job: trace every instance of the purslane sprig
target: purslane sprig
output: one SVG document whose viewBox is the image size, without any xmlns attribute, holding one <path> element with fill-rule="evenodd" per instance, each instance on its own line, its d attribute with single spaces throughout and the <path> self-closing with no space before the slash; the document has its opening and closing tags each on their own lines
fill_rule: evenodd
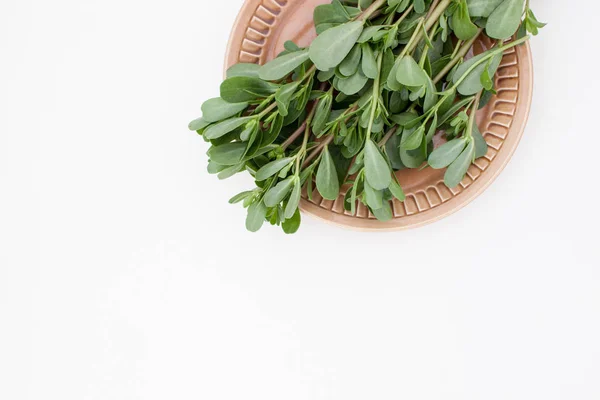
<svg viewBox="0 0 600 400">
<path fill-rule="evenodd" d="M 286 233 L 296 233 L 301 223 L 299 204 L 303 190 L 310 198 L 316 189 L 324 199 L 336 200 L 343 186 L 347 188 L 344 207 L 355 215 L 358 202 L 365 204 L 380 221 L 393 219 L 391 200 L 404 201 L 405 196 L 395 172 L 407 168 L 446 168 L 445 182 L 448 187 L 457 187 L 475 160 L 486 155 L 488 147 L 475 122 L 475 114 L 494 94 L 494 77 L 505 51 L 528 40 L 527 32 L 536 35 L 545 24 L 538 22 L 527 0 L 334 0 L 329 4 L 315 7 L 314 21 L 318 36 L 308 48 L 301 48 L 290 42 L 276 59 L 264 65 L 238 64 L 230 68 L 220 90 L 220 97 L 208 100 L 202 106 L 202 116 L 188 125 L 210 143 L 208 171 L 222 179 L 247 170 L 254 178 L 257 187 L 232 197 L 230 203 L 242 203 L 248 210 L 246 229 L 255 232 L 266 222 L 281 226 Z M 496 41 L 496 45 L 483 53 L 465 60 L 475 41 L 483 33 Z M 442 131 L 447 143 L 434 149 L 433 137 Z"/>
</svg>

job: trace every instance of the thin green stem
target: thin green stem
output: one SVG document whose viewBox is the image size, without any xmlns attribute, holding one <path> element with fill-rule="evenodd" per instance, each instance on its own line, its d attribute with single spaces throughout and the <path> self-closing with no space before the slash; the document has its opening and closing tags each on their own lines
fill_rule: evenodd
<svg viewBox="0 0 600 400">
<path fill-rule="evenodd" d="M 451 59 L 454 59 L 460 50 L 463 43 L 462 39 L 457 41 L 456 46 L 451 56 Z M 477 38 L 482 30 L 480 29 L 478 34 L 474 37 Z"/>
<path fill-rule="evenodd" d="M 383 53 L 381 51 L 377 59 L 377 63 L 378 73 L 373 85 L 373 92 L 371 102 L 371 112 L 367 131 L 366 140 L 370 140 L 373 125 L 377 109 L 379 105 L 379 100 L 381 88 L 381 70 L 383 57 Z"/>
<path fill-rule="evenodd" d="M 356 19 L 357 20 L 365 21 L 371 17 L 376 11 L 385 4 L 387 3 L 387 0 L 376 0 L 375 2 L 359 15 Z"/>
<path fill-rule="evenodd" d="M 460 48 L 457 45 L 458 53 L 454 54 L 451 60 L 434 79 L 434 83 L 436 84 L 444 78 L 454 67 L 468 52 L 471 48 L 481 33 L 482 33 L 483 29 L 479 29 L 478 33 L 470 40 L 464 43 Z"/>
<path fill-rule="evenodd" d="M 439 18 L 448 7 L 453 0 L 442 0 L 432 13 L 426 18 L 425 25 L 426 31 L 429 31 L 434 24 L 438 22 Z M 416 39 L 411 43 L 409 49 L 408 47 L 408 52 L 412 52 L 417 47 L 419 43 L 422 38 L 423 32 L 419 31 Z"/>
<path fill-rule="evenodd" d="M 413 10 L 414 9 L 414 5 L 411 5 L 401 16 L 394 24 L 397 27 L 404 21 Z"/>
<path fill-rule="evenodd" d="M 472 138 L 473 126 L 475 122 L 476 114 L 479 108 L 479 105 L 483 91 L 480 91 L 474 99 L 472 106 L 471 112 L 469 118 L 469 122 L 466 133 L 466 137 L 468 138 Z"/>
</svg>

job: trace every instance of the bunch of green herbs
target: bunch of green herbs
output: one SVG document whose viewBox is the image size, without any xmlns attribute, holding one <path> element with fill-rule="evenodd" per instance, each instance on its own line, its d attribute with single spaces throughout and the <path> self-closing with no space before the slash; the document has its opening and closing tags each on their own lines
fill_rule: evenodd
<svg viewBox="0 0 600 400">
<path fill-rule="evenodd" d="M 249 172 L 257 183 L 253 189 L 239 193 L 229 201 L 247 207 L 246 228 L 257 232 L 265 222 L 282 226 L 285 233 L 296 233 L 301 223 L 299 205 L 303 191 L 310 199 L 315 189 L 324 199 L 336 200 L 343 185 L 347 188 L 344 206 L 353 216 L 360 201 L 382 222 L 393 218 L 390 200 L 404 201 L 405 196 L 395 172 L 404 169 L 445 169 L 445 184 L 451 188 L 459 185 L 473 161 L 487 154 L 487 145 L 475 122 L 475 114 L 495 94 L 494 77 L 505 51 L 528 40 L 528 33 L 535 35 L 545 25 L 538 21 L 526 0 L 333 0 L 331 4 L 315 7 L 314 22 L 318 36 L 308 48 L 301 48 L 288 41 L 279 57 L 264 65 L 238 64 L 230 68 L 220 88 L 220 96 L 202 104 L 202 117 L 191 122 L 189 128 L 210 142 L 208 172 L 223 180 L 241 172 Z M 485 33 L 496 44 L 485 52 L 465 60 L 477 38 Z M 443 132 L 446 143 L 434 149 L 433 140 L 437 132 Z"/>
</svg>

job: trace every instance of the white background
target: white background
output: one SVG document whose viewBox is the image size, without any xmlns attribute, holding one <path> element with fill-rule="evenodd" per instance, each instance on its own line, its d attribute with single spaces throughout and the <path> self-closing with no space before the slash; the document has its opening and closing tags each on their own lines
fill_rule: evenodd
<svg viewBox="0 0 600 400">
<path fill-rule="evenodd" d="M 422 400 L 596 400 L 600 398 L 600 288 L 597 130 L 599 82 L 596 33 L 598 5 L 532 0 L 539 18 L 551 24 L 533 42 L 536 79 L 533 109 L 523 141 L 507 169 L 485 193 L 465 209 L 433 225 L 407 232 L 378 234 L 347 231 L 306 217 L 300 233 L 290 237 L 268 228 L 253 236 L 244 230 L 244 209 L 226 204 L 230 196 L 248 187 L 246 177 L 220 182 L 205 172 L 207 144 L 185 127 L 199 114 L 202 101 L 218 94 L 227 37 L 242 0 L 145 0 L 0 0 L 0 400 L 83 399 L 330 400 L 399 399 Z"/>
</svg>

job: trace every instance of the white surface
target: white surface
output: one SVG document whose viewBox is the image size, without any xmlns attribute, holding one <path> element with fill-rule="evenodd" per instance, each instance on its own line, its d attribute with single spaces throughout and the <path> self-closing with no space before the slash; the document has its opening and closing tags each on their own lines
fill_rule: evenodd
<svg viewBox="0 0 600 400">
<path fill-rule="evenodd" d="M 229 197 L 246 187 L 247 178 L 220 182 L 205 172 L 207 144 L 186 129 L 188 121 L 198 116 L 202 100 L 217 95 L 226 40 L 242 0 L 210 1 L 210 13 L 204 0 L 147 1 L 3 0 L 0 13 L 0 400 L 80 399 L 333 400 L 396 399 L 427 400 L 597 400 L 600 396 L 600 273 L 598 257 L 597 98 L 600 85 L 594 67 L 597 6 L 587 1 L 585 9 L 552 1 L 533 0 L 539 18 L 551 23 L 533 43 L 537 87 L 530 122 L 520 147 L 504 173 L 479 199 L 458 213 L 429 227 L 401 233 L 369 234 L 345 231 L 306 217 L 301 233 L 290 238 L 271 228 L 254 235 L 244 232 L 244 210 L 227 204 Z"/>
</svg>

